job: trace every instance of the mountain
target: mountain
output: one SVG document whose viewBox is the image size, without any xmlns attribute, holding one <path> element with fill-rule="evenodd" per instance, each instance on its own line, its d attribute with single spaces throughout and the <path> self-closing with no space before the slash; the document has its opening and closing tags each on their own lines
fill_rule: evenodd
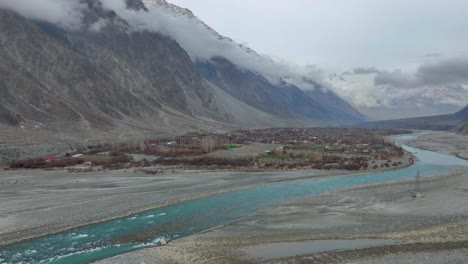
<svg viewBox="0 0 468 264">
<path fill-rule="evenodd" d="M 137 132 L 147 133 L 151 131 L 170 132 L 174 130 L 187 130 L 221 127 L 228 128 L 312 125 L 362 119 L 351 107 L 337 114 L 336 105 L 350 106 L 335 95 L 318 93 L 308 96 L 299 88 L 285 82 L 274 84 L 256 72 L 241 68 L 224 58 L 213 58 L 205 62 L 195 61 L 172 37 L 150 30 L 135 30 L 131 23 L 116 12 L 107 8 L 98 0 L 80 0 L 84 8 L 82 12 L 82 26 L 70 28 L 36 19 L 28 19 L 11 10 L 0 8 L 0 124 L 29 130 L 40 129 L 82 136 L 106 135 L 111 137 Z M 178 15 L 196 18 L 189 10 L 177 8 L 161 0 L 151 2 L 176 10 Z M 127 0 L 127 8 L 149 13 L 147 6 L 139 0 Z M 317 102 L 314 97 L 325 96 L 333 106 Z M 253 56 L 260 56 L 249 49 L 244 50 Z"/>
<path fill-rule="evenodd" d="M 32 22 L 11 11 L 0 10 L 0 29 L 3 34 L 0 49 L 0 73 L 2 77 L 0 81 L 0 122 L 13 126 L 42 127 L 50 129 L 67 131 L 92 130 L 103 132 L 109 132 L 123 126 L 125 130 L 132 129 L 159 129 L 166 130 L 202 127 L 210 127 L 218 122 L 222 124 L 250 124 L 255 121 L 264 126 L 281 124 L 279 119 L 265 115 L 259 111 L 252 110 L 259 118 L 245 122 L 232 115 L 234 109 L 222 110 L 226 102 L 220 103 L 214 97 L 219 93 L 202 78 L 195 69 L 189 57 L 179 45 L 169 38 L 158 34 L 146 32 L 133 32 L 130 36 L 125 29 L 127 25 L 121 18 L 96 6 L 90 6 L 85 17 L 88 25 L 105 16 L 114 21 L 99 33 L 87 30 L 67 31 L 52 24 L 41 22 Z M 245 109 L 244 103 L 234 100 L 235 108 Z"/>
<path fill-rule="evenodd" d="M 206 60 L 195 59 L 194 63 L 201 74 L 209 81 L 237 99 L 265 112 L 283 118 L 292 118 L 320 124 L 356 123 L 366 118 L 349 104 L 331 91 L 314 84 L 316 89 L 305 91 L 297 86 L 282 80 L 277 83 L 269 81 L 266 77 L 259 73 L 236 64 L 224 57 L 216 56 Z M 201 26 L 218 39 L 234 43 L 243 49 L 248 55 L 256 58 L 261 56 L 255 51 L 221 35 L 193 14 L 190 10 L 171 4 L 164 0 L 142 0 L 147 6 L 159 8 L 177 17 L 184 17 Z M 275 63 L 273 59 L 264 56 L 266 62 Z M 266 69 L 270 65 L 264 65 Z"/>
<path fill-rule="evenodd" d="M 164 0 L 142 0 L 142 2 L 145 6 L 146 7 L 155 7 L 163 9 L 168 12 L 176 16 L 185 17 L 191 20 L 200 25 L 206 29 L 218 38 L 221 39 L 225 38 L 204 22 L 194 15 L 192 11 L 186 8 L 179 7 L 179 6 L 172 4 Z"/>
<path fill-rule="evenodd" d="M 366 119 L 366 117 L 357 110 L 350 104 L 337 95 L 333 91 L 324 89 L 320 86 L 316 85 L 315 89 L 309 90 L 304 91 L 307 96 L 312 99 L 315 103 L 323 108 L 328 110 L 332 115 L 331 120 L 339 120 L 339 122 L 346 124 L 355 123 Z"/>
<path fill-rule="evenodd" d="M 376 128 L 402 128 L 409 129 L 432 130 L 452 130 L 459 129 L 463 130 L 466 123 L 465 121 L 468 120 L 468 106 L 463 109 L 453 114 L 443 115 L 424 117 L 401 119 L 381 121 L 362 123 L 357 126 Z"/>
<path fill-rule="evenodd" d="M 346 99 L 353 100 L 358 104 L 357 109 L 371 120 L 385 120 L 427 116 L 441 115 L 455 112 L 468 101 L 468 94 L 462 86 L 456 85 L 437 87 L 429 87 L 401 90 L 403 89 L 386 86 L 381 86 L 377 88 L 369 88 L 375 85 L 372 75 L 356 75 L 348 74 L 344 76 L 334 73 L 327 76 L 332 89 L 340 94 L 346 95 Z M 352 91 L 361 91 L 358 95 Z"/>
<path fill-rule="evenodd" d="M 186 18 L 194 23 L 199 25 L 205 29 L 211 34 L 215 37 L 220 40 L 226 40 L 233 43 L 235 42 L 231 39 L 218 33 L 218 32 L 196 16 L 194 14 L 192 11 L 186 8 L 180 7 L 171 3 L 170 3 L 165 0 L 143 0 L 141 1 L 145 6 L 150 8 L 153 7 L 161 9 L 174 16 L 179 17 Z M 247 52 L 258 56 L 258 54 L 253 50 L 241 44 L 235 43 L 240 47 Z M 129 0 L 132 1 L 134 0 Z"/>
<path fill-rule="evenodd" d="M 328 117 L 325 109 L 322 109 L 304 95 L 302 91 L 296 87 L 285 83 L 278 85 L 273 85 L 263 77 L 250 71 L 241 69 L 224 58 L 214 58 L 209 61 L 199 62 L 195 65 L 206 79 L 232 96 L 256 108 L 273 115 L 288 119 L 307 119 L 308 116 L 311 119 L 322 120 Z"/>
</svg>

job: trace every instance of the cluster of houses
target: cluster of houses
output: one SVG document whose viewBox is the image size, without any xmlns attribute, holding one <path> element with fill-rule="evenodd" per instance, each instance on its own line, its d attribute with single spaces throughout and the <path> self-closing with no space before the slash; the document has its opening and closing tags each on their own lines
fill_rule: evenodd
<svg viewBox="0 0 468 264">
<path fill-rule="evenodd" d="M 191 133 L 181 136 L 176 136 L 169 138 L 162 138 L 151 140 L 145 140 L 143 147 L 151 146 L 164 147 L 182 147 L 201 148 L 209 152 L 222 147 L 229 149 L 236 148 L 232 146 L 247 145 L 253 143 L 264 143 L 281 145 L 276 150 L 278 151 L 293 150 L 299 147 L 310 146 L 314 146 L 324 151 L 363 154 L 389 154 L 393 152 L 392 148 L 392 144 L 386 143 L 382 136 L 392 132 L 365 129 L 359 128 L 267 128 L 269 129 L 241 130 L 225 134 L 217 134 L 204 131 Z"/>
</svg>

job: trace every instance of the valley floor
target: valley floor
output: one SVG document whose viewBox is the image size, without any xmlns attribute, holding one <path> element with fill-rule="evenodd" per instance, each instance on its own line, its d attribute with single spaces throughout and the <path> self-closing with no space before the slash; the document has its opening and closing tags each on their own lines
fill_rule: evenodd
<svg viewBox="0 0 468 264">
<path fill-rule="evenodd" d="M 466 263 L 468 255 L 468 205 L 466 201 L 468 190 L 468 169 L 455 174 L 433 179 L 422 183 L 424 198 L 416 200 L 411 196 L 415 183 L 405 182 L 367 187 L 330 193 L 323 196 L 307 198 L 270 208 L 229 225 L 221 227 L 193 236 L 175 241 L 164 247 L 141 250 L 98 262 L 100 263 L 343 263 L 440 263 Z M 0 171 L 0 245 L 57 232 L 75 227 L 128 215 L 169 204 L 222 192 L 285 181 L 297 181 L 320 177 L 330 177 L 350 173 L 341 171 L 216 172 L 188 171 L 153 175 L 121 170 L 86 173 L 68 173 L 64 171 Z M 319 253 L 311 251 L 318 239 L 323 244 L 332 244 L 329 249 L 355 248 L 348 250 Z M 411 144 L 424 144 L 426 136 Z"/>
</svg>

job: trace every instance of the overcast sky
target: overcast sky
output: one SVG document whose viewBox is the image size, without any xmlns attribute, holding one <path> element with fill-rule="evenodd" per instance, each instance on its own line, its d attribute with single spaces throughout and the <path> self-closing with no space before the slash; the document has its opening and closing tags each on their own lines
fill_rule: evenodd
<svg viewBox="0 0 468 264">
<path fill-rule="evenodd" d="M 258 52 L 273 55 L 302 64 L 315 64 L 331 72 L 340 72 L 359 67 L 375 67 L 386 70 L 415 70 L 424 60 L 441 55 L 445 57 L 455 57 L 468 54 L 468 0 L 311 0 L 180 0 L 168 0 L 173 3 L 190 9 L 198 16 L 219 32 L 241 43 L 246 43 Z"/>
</svg>

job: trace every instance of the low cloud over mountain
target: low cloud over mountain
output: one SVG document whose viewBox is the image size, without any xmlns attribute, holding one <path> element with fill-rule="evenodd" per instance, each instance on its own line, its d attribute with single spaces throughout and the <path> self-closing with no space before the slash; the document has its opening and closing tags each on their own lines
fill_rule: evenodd
<svg viewBox="0 0 468 264">
<path fill-rule="evenodd" d="M 208 60 L 214 57 L 223 57 L 244 68 L 258 73 L 264 76 L 272 83 L 279 85 L 283 79 L 306 90 L 314 89 L 317 84 L 323 84 L 324 76 L 323 72 L 317 67 L 301 66 L 290 62 L 274 60 L 268 56 L 258 54 L 228 38 L 223 38 L 206 29 L 203 25 L 196 23 L 188 17 L 175 16 L 156 6 L 147 6 L 148 10 L 127 9 L 127 0 L 102 0 L 103 7 L 113 11 L 128 22 L 134 31 L 148 31 L 161 33 L 169 36 L 176 40 L 183 49 L 190 55 L 193 60 Z M 0 7 L 11 9 L 30 19 L 46 21 L 69 28 L 78 28 L 83 27 L 82 20 L 82 12 L 85 7 L 85 0 L 42 0 L 24 2 L 20 2 L 13 0 L 5 0 L 0 3 Z M 91 30 L 98 30 L 106 25 L 106 20 L 100 20 L 92 25 L 88 25 Z M 314 84 L 310 84 L 309 80 L 313 80 Z"/>
<path fill-rule="evenodd" d="M 468 103 L 468 57 L 446 58 L 433 55 L 418 65 L 414 71 L 396 69 L 391 71 L 379 69 L 375 67 L 359 67 L 347 72 L 343 73 L 347 81 L 333 82 L 331 87 L 339 94 L 352 103 L 362 111 L 374 118 L 381 119 L 448 113 L 456 111 Z"/>
<path fill-rule="evenodd" d="M 46 21 L 52 23 L 68 28 L 75 28 L 81 26 L 82 18 L 82 12 L 86 5 L 82 2 L 74 0 L 42 0 L 28 1 L 6 0 L 2 0 L 0 3 L 0 8 L 10 9 L 30 19 Z"/>
<path fill-rule="evenodd" d="M 418 67 L 415 73 L 407 73 L 397 70 L 391 72 L 383 71 L 376 71 L 377 74 L 374 79 L 375 85 L 388 85 L 397 88 L 417 88 L 427 86 L 433 86 L 440 85 L 444 86 L 449 85 L 459 85 L 468 83 L 468 58 L 452 58 L 450 59 L 445 59 L 430 63 L 424 63 Z"/>
</svg>

